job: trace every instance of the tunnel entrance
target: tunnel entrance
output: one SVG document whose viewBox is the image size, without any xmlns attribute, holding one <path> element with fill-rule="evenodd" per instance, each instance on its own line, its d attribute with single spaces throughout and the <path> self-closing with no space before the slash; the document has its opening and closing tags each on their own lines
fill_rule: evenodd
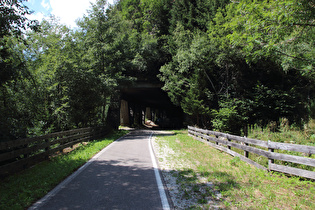
<svg viewBox="0 0 315 210">
<path fill-rule="evenodd" d="M 146 126 L 150 128 L 168 129 L 169 128 L 182 128 L 183 126 L 184 115 L 181 108 L 173 105 L 166 93 L 161 89 L 162 85 L 160 84 L 153 84 L 141 83 L 132 87 L 126 88 L 121 89 L 120 114 L 120 125 L 125 126 L 133 127 Z"/>
</svg>

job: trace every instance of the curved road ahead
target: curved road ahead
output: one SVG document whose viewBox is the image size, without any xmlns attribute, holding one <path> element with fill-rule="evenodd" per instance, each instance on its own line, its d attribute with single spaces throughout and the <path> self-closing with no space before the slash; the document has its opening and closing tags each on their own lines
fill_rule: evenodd
<svg viewBox="0 0 315 210">
<path fill-rule="evenodd" d="M 156 166 L 156 161 L 152 150 L 151 141 L 152 131 L 142 130 L 133 131 L 129 134 L 117 140 L 104 149 L 86 164 L 60 184 L 43 198 L 30 207 L 30 209 L 60 209 L 64 210 L 69 209 L 142 209 L 169 209 L 169 203 L 160 178 L 160 174 Z"/>
</svg>

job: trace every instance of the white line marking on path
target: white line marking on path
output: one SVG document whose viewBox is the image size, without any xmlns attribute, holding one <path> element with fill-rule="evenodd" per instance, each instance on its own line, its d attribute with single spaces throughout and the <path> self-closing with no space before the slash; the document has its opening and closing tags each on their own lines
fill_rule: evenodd
<svg viewBox="0 0 315 210">
<path fill-rule="evenodd" d="M 159 169 L 158 169 L 154 153 L 153 154 L 152 144 L 151 142 L 152 138 L 153 132 L 152 132 L 149 138 L 149 148 L 152 162 L 154 170 L 157 183 L 161 200 L 163 208 L 163 210 L 169 210 L 170 208 L 163 184 L 160 176 Z"/>
</svg>

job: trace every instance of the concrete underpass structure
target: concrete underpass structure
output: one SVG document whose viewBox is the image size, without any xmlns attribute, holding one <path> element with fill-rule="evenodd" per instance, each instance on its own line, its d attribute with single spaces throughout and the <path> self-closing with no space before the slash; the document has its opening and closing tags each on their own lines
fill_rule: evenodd
<svg viewBox="0 0 315 210">
<path fill-rule="evenodd" d="M 126 87 L 121 89 L 120 112 L 120 124 L 123 126 L 134 127 L 138 127 L 145 124 L 149 127 L 155 127 L 156 124 L 159 129 L 164 128 L 179 128 L 183 126 L 184 115 L 181 108 L 173 105 L 166 93 L 161 89 L 162 85 L 161 84 L 139 83 L 131 87 Z M 146 122 L 150 119 L 151 125 Z"/>
</svg>

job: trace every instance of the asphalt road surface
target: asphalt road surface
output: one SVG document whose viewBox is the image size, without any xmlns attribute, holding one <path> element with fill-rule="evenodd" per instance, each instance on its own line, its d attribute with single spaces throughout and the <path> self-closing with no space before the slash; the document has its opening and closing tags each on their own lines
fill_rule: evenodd
<svg viewBox="0 0 315 210">
<path fill-rule="evenodd" d="M 30 207 L 30 209 L 60 209 L 64 210 L 71 209 L 144 209 L 169 209 L 169 203 L 157 168 L 150 141 L 152 131 L 140 130 L 138 131 L 133 131 L 128 135 L 119 139 L 104 149 L 90 161 L 61 183 L 43 198 Z"/>
</svg>

